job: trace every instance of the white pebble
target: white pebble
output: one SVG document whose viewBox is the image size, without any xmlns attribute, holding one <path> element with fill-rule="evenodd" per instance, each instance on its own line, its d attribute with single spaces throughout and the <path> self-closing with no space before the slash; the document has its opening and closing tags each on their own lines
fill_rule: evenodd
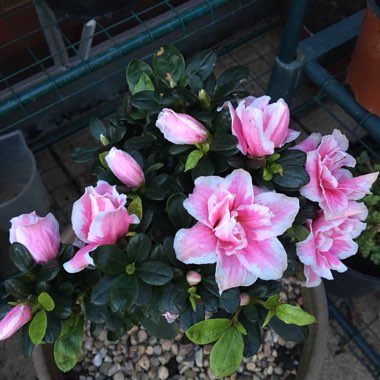
<svg viewBox="0 0 380 380">
<path fill-rule="evenodd" d="M 158 376 L 160 380 L 164 380 L 168 379 L 169 375 L 169 371 L 167 367 L 162 366 L 162 367 L 159 368 L 158 372 Z"/>
<path fill-rule="evenodd" d="M 93 359 L 92 362 L 95 366 L 100 367 L 103 361 L 102 357 L 100 353 L 97 353 Z"/>
</svg>

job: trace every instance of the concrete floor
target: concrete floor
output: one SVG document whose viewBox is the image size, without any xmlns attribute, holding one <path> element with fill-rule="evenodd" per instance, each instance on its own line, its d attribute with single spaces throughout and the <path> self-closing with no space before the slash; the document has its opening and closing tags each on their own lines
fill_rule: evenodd
<svg viewBox="0 0 380 380">
<path fill-rule="evenodd" d="M 74 146 L 88 144 L 88 132 L 85 130 L 50 147 L 36 156 L 38 167 L 44 181 L 49 191 L 52 211 L 61 223 L 61 231 L 69 225 L 72 203 L 82 194 L 84 186 L 88 185 L 92 182 L 92 178 L 89 174 L 89 165 L 75 164 L 70 160 L 69 155 Z M 222 57 L 218 71 L 222 71 L 226 67 L 235 64 L 246 64 L 250 69 L 251 74 L 244 86 L 252 95 L 257 96 L 263 95 L 267 85 L 273 60 L 280 41 L 281 29 L 275 29 L 256 39 L 240 46 Z M 374 378 L 368 370 L 365 358 L 361 357 L 355 346 L 344 334 L 335 320 L 330 320 L 330 337 L 321 373 L 320 380 L 368 380 Z M 352 301 L 351 310 L 355 324 L 361 328 L 363 336 L 373 345 L 374 349 L 380 352 L 380 342 L 378 338 L 380 333 L 379 308 L 379 294 L 366 296 Z M 22 358 L 18 345 L 18 337 L 16 336 L 5 342 L 0 342 L 0 380 L 31 380 L 37 378 L 30 360 Z M 319 107 L 292 121 L 292 127 L 305 132 L 319 131 L 326 134 L 334 128 L 339 128 L 339 123 Z M 347 124 L 354 123 L 343 111 L 329 101 L 329 105 Z M 293 102 L 296 104 L 305 99 L 305 96 L 312 96 L 309 89 Z"/>
</svg>

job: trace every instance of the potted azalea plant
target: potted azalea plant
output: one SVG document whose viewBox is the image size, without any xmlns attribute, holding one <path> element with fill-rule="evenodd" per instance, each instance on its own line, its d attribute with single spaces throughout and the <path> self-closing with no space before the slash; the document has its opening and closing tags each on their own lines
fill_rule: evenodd
<svg viewBox="0 0 380 380">
<path fill-rule="evenodd" d="M 299 133 L 289 129 L 289 108 L 282 99 L 271 103 L 268 96 L 254 98 L 238 89 L 248 74 L 243 66 L 229 68 L 217 78 L 214 73 L 216 58 L 213 52 L 202 53 L 187 62 L 174 46 L 164 46 L 154 53 L 151 66 L 140 60 L 131 61 L 127 69 L 128 92 L 115 120 L 106 125 L 99 121 L 91 122 L 91 131 L 99 145 L 77 148 L 73 157 L 80 161 L 96 157 L 95 173 L 99 179 L 73 204 L 72 227 L 77 239 L 69 244 L 61 244 L 58 223 L 52 214 L 42 217 L 32 213 L 13 218 L 10 233 L 10 257 L 21 272 L 5 282 L 7 304 L 3 309 L 0 324 L 0 339 L 5 339 L 21 328 L 23 349 L 28 356 L 35 345 L 54 344 L 54 360 L 63 373 L 74 367 L 80 355 L 85 320 L 94 336 L 106 328 L 110 341 L 120 338 L 135 324 L 141 324 L 155 336 L 174 339 L 181 327 L 195 344 L 213 344 L 210 360 L 211 369 L 217 377 L 229 376 L 238 368 L 244 356 L 253 356 L 260 345 L 262 329 L 269 325 L 285 334 L 290 330 L 299 329 L 314 336 L 316 327 L 326 316 L 326 310 L 316 317 L 298 306 L 283 303 L 279 295 L 282 278 L 292 276 L 307 287 L 319 286 L 322 278 L 332 279 L 332 272 L 346 269 L 341 260 L 355 254 L 357 249 L 353 240 L 364 228 L 361 198 L 368 194 L 378 172 L 355 177 L 345 168 L 355 166 L 355 159 L 347 153 L 348 139 L 337 130 L 327 137 L 315 134 L 294 146 Z M 307 363 L 321 361 L 308 352 Z"/>
</svg>

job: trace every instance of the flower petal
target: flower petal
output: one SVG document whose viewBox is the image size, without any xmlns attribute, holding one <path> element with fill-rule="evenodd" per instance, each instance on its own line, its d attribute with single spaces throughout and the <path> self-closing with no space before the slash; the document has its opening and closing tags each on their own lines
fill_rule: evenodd
<svg viewBox="0 0 380 380">
<path fill-rule="evenodd" d="M 218 255 L 216 269 L 215 278 L 219 288 L 219 292 L 221 295 L 223 291 L 232 288 L 242 286 L 250 286 L 256 281 L 258 277 L 254 274 L 250 272 L 243 266 L 235 255 L 228 256 L 223 254 Z"/>
<path fill-rule="evenodd" d="M 313 271 L 312 267 L 308 265 L 305 265 L 304 269 L 304 273 L 306 278 L 306 282 L 303 285 L 306 287 L 315 287 L 320 285 L 321 283 L 321 277 Z"/>
<path fill-rule="evenodd" d="M 242 169 L 236 169 L 230 174 L 226 177 L 224 183 L 226 188 L 230 193 L 234 195 L 233 209 L 243 205 L 248 205 L 252 204 L 253 200 L 253 191 L 252 178 L 250 174 L 246 171 Z"/>
<path fill-rule="evenodd" d="M 32 310 L 30 306 L 25 304 L 18 304 L 10 310 L 0 322 L 0 341 L 7 339 L 11 336 L 24 325 L 32 318 Z"/>
<path fill-rule="evenodd" d="M 297 149 L 302 151 L 306 153 L 311 151 L 316 150 L 322 139 L 322 135 L 319 133 L 313 133 L 310 135 L 304 140 L 292 148 L 290 149 Z"/>
<path fill-rule="evenodd" d="M 188 229 L 181 229 L 176 233 L 174 241 L 174 249 L 178 260 L 188 264 L 207 264 L 216 262 L 217 257 L 216 250 L 217 240 L 210 228 L 201 223 L 197 223 L 192 227 Z"/>
<path fill-rule="evenodd" d="M 287 256 L 284 248 L 277 238 L 272 238 L 261 241 L 250 241 L 244 252 L 242 252 L 237 256 L 240 262 L 247 270 L 263 280 L 269 280 L 280 279 L 287 267 Z"/>
<path fill-rule="evenodd" d="M 64 269 L 69 273 L 76 273 L 81 271 L 87 267 L 89 265 L 94 265 L 93 259 L 92 258 L 89 253 L 94 250 L 100 245 L 98 244 L 89 244 L 80 249 L 71 260 L 63 264 Z"/>
</svg>

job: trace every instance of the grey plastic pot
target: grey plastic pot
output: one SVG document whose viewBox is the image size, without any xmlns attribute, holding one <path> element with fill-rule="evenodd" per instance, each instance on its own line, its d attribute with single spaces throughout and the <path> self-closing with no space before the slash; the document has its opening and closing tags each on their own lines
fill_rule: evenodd
<svg viewBox="0 0 380 380">
<path fill-rule="evenodd" d="M 309 327 L 309 335 L 303 345 L 303 350 L 296 380 L 318 380 L 326 349 L 329 327 L 327 301 L 323 284 L 316 288 L 305 288 L 303 291 L 303 297 L 305 308 L 316 317 L 317 323 Z M 64 375 L 55 367 L 54 362 L 53 349 L 52 345 L 44 345 L 35 347 L 33 354 L 33 360 L 37 375 L 39 380 L 65 380 Z"/>
</svg>

